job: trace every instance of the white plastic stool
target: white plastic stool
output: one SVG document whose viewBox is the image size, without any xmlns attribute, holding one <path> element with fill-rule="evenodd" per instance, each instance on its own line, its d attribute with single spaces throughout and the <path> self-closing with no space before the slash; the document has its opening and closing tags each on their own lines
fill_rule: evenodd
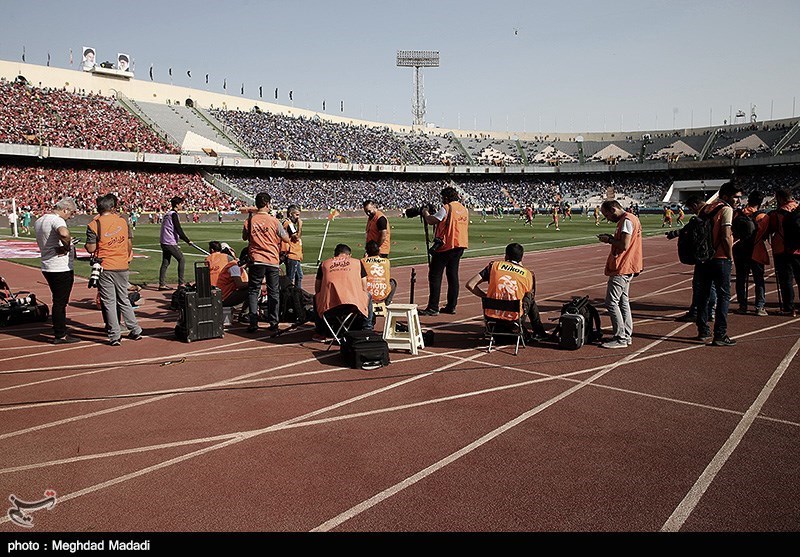
<svg viewBox="0 0 800 557">
<path fill-rule="evenodd" d="M 412 355 L 417 355 L 419 350 L 425 348 L 416 304 L 391 304 L 386 307 L 386 313 L 383 334 L 383 338 L 387 342 L 389 350 L 410 350 Z M 399 320 L 406 320 L 408 324 L 408 332 L 396 332 L 396 322 Z"/>
</svg>

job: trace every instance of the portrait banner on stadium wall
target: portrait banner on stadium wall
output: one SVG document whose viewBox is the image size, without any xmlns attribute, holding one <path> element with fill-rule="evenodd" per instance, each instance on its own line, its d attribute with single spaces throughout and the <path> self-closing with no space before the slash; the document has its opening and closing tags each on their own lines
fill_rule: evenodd
<svg viewBox="0 0 800 557">
<path fill-rule="evenodd" d="M 82 49 L 82 67 L 83 71 L 91 71 L 95 67 L 96 63 L 96 52 L 94 48 L 85 46 Z"/>
<path fill-rule="evenodd" d="M 122 71 L 126 71 L 126 72 L 130 71 L 130 58 L 128 54 L 124 53 L 118 53 L 117 58 L 117 69 Z"/>
</svg>

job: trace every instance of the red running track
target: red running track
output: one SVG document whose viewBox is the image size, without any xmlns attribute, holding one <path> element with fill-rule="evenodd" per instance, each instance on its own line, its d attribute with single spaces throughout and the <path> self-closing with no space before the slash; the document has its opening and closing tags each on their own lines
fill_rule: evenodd
<svg viewBox="0 0 800 557">
<path fill-rule="evenodd" d="M 182 345 L 170 337 L 175 317 L 166 307 L 166 295 L 148 290 L 139 316 L 148 338 L 113 348 L 104 344 L 101 315 L 89 303 L 94 293 L 78 282 L 68 314 L 81 344 L 50 345 L 50 330 L 38 324 L 0 330 L 0 498 L 40 499 L 47 488 L 57 492 L 57 507 L 34 513 L 35 531 L 796 531 L 800 520 L 800 409 L 797 404 L 800 319 L 730 315 L 728 332 L 739 341 L 736 347 L 714 348 L 694 340 L 695 326 L 674 321 L 690 300 L 691 269 L 676 262 L 674 245 L 662 238 L 645 239 L 646 271 L 633 282 L 634 342 L 629 349 L 608 351 L 591 345 L 568 353 L 547 345 L 528 346 L 516 358 L 508 347 L 486 354 L 479 300 L 462 290 L 457 315 L 423 318 L 423 327 L 435 328 L 435 345 L 415 356 L 393 351 L 391 366 L 371 372 L 341 368 L 337 352 L 311 341 L 312 330 L 303 328 L 272 339 L 233 326 L 222 339 Z M 606 290 L 602 270 L 608 246 L 595 245 L 528 254 L 524 262 L 537 273 L 537 298 L 546 320 L 572 295 L 589 294 L 599 306 Z M 49 293 L 39 271 L 0 261 L 0 272 L 15 285 L 28 284 L 44 300 Z M 486 264 L 487 259 L 462 260 L 461 284 Z M 410 267 L 394 271 L 401 286 L 397 300 L 406 302 Z M 426 270 L 418 265 L 417 303 L 426 300 Z M 20 531 L 3 513 L 0 532 Z M 774 282 L 767 299 L 775 300 Z"/>
</svg>

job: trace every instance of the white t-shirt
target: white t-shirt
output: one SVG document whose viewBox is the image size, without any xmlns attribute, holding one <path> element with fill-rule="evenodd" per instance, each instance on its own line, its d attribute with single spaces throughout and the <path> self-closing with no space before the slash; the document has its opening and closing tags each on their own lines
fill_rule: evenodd
<svg viewBox="0 0 800 557">
<path fill-rule="evenodd" d="M 15 212 L 11 212 L 7 215 L 10 226 L 17 222 L 18 217 L 16 213 Z"/>
<path fill-rule="evenodd" d="M 61 227 L 67 227 L 65 220 L 56 214 L 48 213 L 37 219 L 34 227 L 37 241 L 41 253 L 42 265 L 42 271 L 47 272 L 61 272 L 73 270 L 75 253 L 74 246 L 71 246 L 68 254 L 60 255 L 57 250 L 61 245 L 58 229 Z"/>
</svg>

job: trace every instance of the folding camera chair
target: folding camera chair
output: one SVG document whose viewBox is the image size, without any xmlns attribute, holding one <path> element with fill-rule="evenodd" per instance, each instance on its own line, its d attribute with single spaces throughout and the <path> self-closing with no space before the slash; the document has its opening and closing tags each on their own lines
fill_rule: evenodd
<svg viewBox="0 0 800 557">
<path fill-rule="evenodd" d="M 487 352 L 491 352 L 495 337 L 502 336 L 508 336 L 516 339 L 515 352 L 513 353 L 517 356 L 520 345 L 526 346 L 524 337 L 525 331 L 523 323 L 524 315 L 522 309 L 522 300 L 504 300 L 482 297 L 482 308 L 484 312 L 485 331 L 485 335 L 489 337 L 489 344 Z M 512 312 L 518 313 L 519 317 L 515 320 L 495 318 L 486 316 L 486 310 L 492 310 Z"/>
<path fill-rule="evenodd" d="M 353 325 L 357 317 L 361 315 L 358 309 L 355 305 L 348 304 L 333 308 L 322 315 L 322 319 L 325 324 L 332 335 L 332 339 L 326 351 L 330 350 L 334 343 L 338 345 L 342 345 L 342 339 Z"/>
</svg>

